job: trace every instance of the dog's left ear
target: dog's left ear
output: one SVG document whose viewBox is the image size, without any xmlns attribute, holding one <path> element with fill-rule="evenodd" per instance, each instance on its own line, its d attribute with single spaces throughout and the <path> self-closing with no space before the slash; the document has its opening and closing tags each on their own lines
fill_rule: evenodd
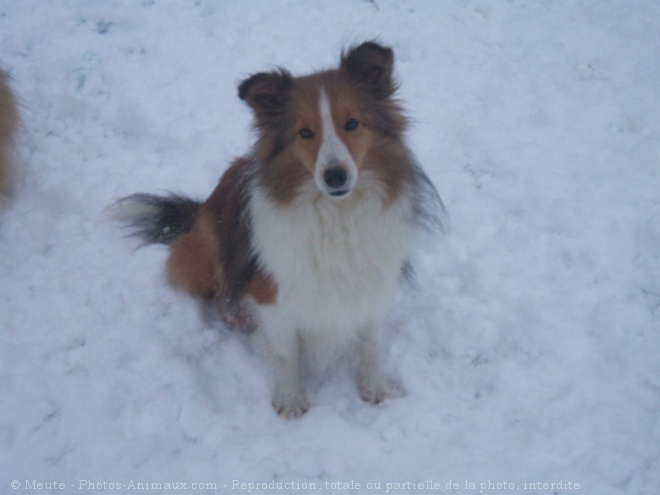
<svg viewBox="0 0 660 495">
<path fill-rule="evenodd" d="M 394 58 L 392 48 L 384 47 L 373 41 L 369 41 L 353 47 L 347 52 L 342 53 L 340 67 L 343 70 L 353 79 L 366 86 L 373 92 L 380 97 L 385 98 L 390 96 L 396 91 L 396 85 L 393 80 L 392 75 Z"/>
</svg>

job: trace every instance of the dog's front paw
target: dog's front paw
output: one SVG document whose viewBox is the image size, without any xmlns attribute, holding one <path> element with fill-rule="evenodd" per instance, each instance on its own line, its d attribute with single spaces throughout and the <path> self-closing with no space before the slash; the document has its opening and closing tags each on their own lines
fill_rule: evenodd
<svg viewBox="0 0 660 495">
<path fill-rule="evenodd" d="M 295 394 L 284 394 L 275 392 L 272 404 L 278 415 L 284 418 L 299 418 L 309 410 L 310 406 L 308 399 L 304 392 L 302 392 Z"/>
<path fill-rule="evenodd" d="M 378 404 L 388 399 L 397 398 L 402 396 L 402 393 L 396 385 L 383 377 L 374 381 L 359 380 L 358 387 L 361 398 L 365 401 L 372 404 Z"/>
</svg>

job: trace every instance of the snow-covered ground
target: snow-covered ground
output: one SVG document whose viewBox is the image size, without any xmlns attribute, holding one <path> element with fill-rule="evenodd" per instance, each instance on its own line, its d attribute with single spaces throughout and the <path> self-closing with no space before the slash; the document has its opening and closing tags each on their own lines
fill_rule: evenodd
<svg viewBox="0 0 660 495">
<path fill-rule="evenodd" d="M 652 1 L 404 1 L 318 0 L 172 1 L 0 0 L 0 63 L 12 76 L 24 121 L 18 149 L 24 162 L 14 205 L 0 217 L 0 492 L 82 493 L 92 484 L 115 493 L 141 487 L 169 494 L 166 483 L 188 483 L 189 493 L 247 493 L 251 484 L 277 481 L 270 493 L 364 493 L 563 493 L 655 495 L 660 486 L 660 3 Z M 270 409 L 270 373 L 246 340 L 207 321 L 192 300 L 164 285 L 162 247 L 140 248 L 104 217 L 107 204 L 134 191 L 174 191 L 205 197 L 230 160 L 251 146 L 250 113 L 237 97 L 236 83 L 250 73 L 281 64 L 298 74 L 334 65 L 344 45 L 374 37 L 394 47 L 402 97 L 414 121 L 409 141 L 445 199 L 452 226 L 450 236 L 427 238 L 417 260 L 417 286 L 404 291 L 389 323 L 385 359 L 388 372 L 406 388 L 406 396 L 374 407 L 361 402 L 346 371 L 313 380 L 310 412 L 300 420 L 283 421 Z"/>
</svg>

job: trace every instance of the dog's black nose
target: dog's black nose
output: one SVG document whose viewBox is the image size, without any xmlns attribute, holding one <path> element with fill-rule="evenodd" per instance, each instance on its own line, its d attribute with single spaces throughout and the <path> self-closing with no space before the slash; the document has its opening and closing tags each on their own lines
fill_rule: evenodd
<svg viewBox="0 0 660 495">
<path fill-rule="evenodd" d="M 336 166 L 325 170 L 323 177 L 325 182 L 329 187 L 334 189 L 339 188 L 346 184 L 348 176 L 346 169 L 340 166 Z"/>
</svg>

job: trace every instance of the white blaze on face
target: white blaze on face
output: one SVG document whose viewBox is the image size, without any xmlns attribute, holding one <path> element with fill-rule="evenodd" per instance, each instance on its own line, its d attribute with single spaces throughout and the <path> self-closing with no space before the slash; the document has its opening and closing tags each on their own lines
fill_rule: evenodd
<svg viewBox="0 0 660 495">
<path fill-rule="evenodd" d="M 315 183 L 321 190 L 335 199 L 343 198 L 350 193 L 357 180 L 358 173 L 356 164 L 347 147 L 337 134 L 328 97 L 324 89 L 320 90 L 319 108 L 321 120 L 322 140 L 315 166 Z"/>
</svg>

